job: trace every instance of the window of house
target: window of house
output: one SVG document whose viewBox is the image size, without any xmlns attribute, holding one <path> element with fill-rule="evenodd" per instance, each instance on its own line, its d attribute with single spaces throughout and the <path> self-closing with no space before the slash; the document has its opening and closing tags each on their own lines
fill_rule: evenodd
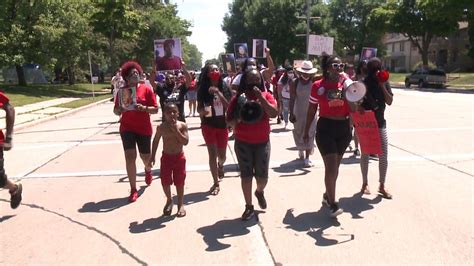
<svg viewBox="0 0 474 266">
<path fill-rule="evenodd" d="M 400 42 L 400 51 L 403 52 L 404 50 L 404 42 Z"/>
<path fill-rule="evenodd" d="M 394 52 L 395 52 L 395 44 L 392 44 L 392 45 L 391 49 L 392 47 L 391 51 Z"/>
</svg>

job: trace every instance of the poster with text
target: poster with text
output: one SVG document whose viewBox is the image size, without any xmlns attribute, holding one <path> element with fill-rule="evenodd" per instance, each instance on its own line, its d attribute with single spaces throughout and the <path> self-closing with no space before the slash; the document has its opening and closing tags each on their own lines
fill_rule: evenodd
<svg viewBox="0 0 474 266">
<path fill-rule="evenodd" d="M 172 70 L 181 69 L 182 65 L 181 61 L 182 55 L 181 42 L 179 38 L 171 38 L 167 39 L 159 39 L 154 41 L 154 50 L 156 66 L 156 70 L 159 71 Z"/>
<path fill-rule="evenodd" d="M 373 111 L 367 111 L 362 114 L 358 112 L 351 113 L 351 115 L 356 133 L 360 144 L 361 150 L 363 154 L 375 154 L 382 155 L 381 142 L 380 135 L 377 122 Z"/>
<path fill-rule="evenodd" d="M 330 37 L 327 37 L 319 35 L 309 35 L 308 50 L 308 54 L 315 55 L 321 55 L 324 53 L 329 54 L 327 55 L 332 55 L 333 53 L 334 38 Z"/>
<path fill-rule="evenodd" d="M 236 67 L 235 58 L 234 54 L 230 53 L 231 54 L 223 54 L 221 55 L 221 59 L 224 71 L 224 73 L 236 73 Z"/>
<path fill-rule="evenodd" d="M 253 49 L 252 53 L 253 57 L 258 58 L 266 58 L 265 48 L 267 47 L 267 40 L 261 39 L 253 39 Z"/>
</svg>

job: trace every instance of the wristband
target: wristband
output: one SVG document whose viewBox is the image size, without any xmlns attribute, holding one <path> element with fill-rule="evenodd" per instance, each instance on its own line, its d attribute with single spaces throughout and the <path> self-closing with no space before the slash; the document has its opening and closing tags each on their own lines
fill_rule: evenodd
<svg viewBox="0 0 474 266">
<path fill-rule="evenodd" d="M 5 139 L 7 142 L 11 142 L 12 140 L 12 136 L 6 136 Z"/>
<path fill-rule="evenodd" d="M 149 113 L 147 112 L 150 112 L 148 110 L 148 106 L 145 107 L 145 112 Z"/>
</svg>

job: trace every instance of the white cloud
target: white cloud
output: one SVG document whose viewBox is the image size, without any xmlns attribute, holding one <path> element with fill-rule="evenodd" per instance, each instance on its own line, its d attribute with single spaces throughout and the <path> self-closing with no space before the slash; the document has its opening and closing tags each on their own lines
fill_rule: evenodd
<svg viewBox="0 0 474 266">
<path fill-rule="evenodd" d="M 192 34 L 189 38 L 190 42 L 196 45 L 199 50 L 203 53 L 203 62 L 207 59 L 216 58 L 220 52 L 225 52 L 224 45 L 227 40 L 226 34 L 222 31 L 221 27 L 224 15 L 228 12 L 228 4 L 232 2 L 232 0 L 216 0 L 212 1 L 208 0 L 176 0 L 178 1 L 172 1 L 178 5 L 178 15 L 183 18 L 189 20 L 193 23 L 193 27 L 191 28 Z"/>
</svg>

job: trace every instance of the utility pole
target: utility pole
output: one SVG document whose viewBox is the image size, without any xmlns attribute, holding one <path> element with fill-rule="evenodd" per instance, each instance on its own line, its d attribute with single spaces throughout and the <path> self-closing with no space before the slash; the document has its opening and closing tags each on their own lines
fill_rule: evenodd
<svg viewBox="0 0 474 266">
<path fill-rule="evenodd" d="M 310 17 L 310 8 L 312 1 L 313 0 L 306 0 L 306 16 L 298 16 L 298 18 L 302 19 L 306 19 L 306 34 L 298 34 L 295 36 L 305 36 L 306 38 L 306 60 L 310 59 L 309 58 L 309 54 L 308 52 L 309 44 L 310 26 L 310 20 L 317 20 L 322 18 L 320 17 Z"/>
</svg>

